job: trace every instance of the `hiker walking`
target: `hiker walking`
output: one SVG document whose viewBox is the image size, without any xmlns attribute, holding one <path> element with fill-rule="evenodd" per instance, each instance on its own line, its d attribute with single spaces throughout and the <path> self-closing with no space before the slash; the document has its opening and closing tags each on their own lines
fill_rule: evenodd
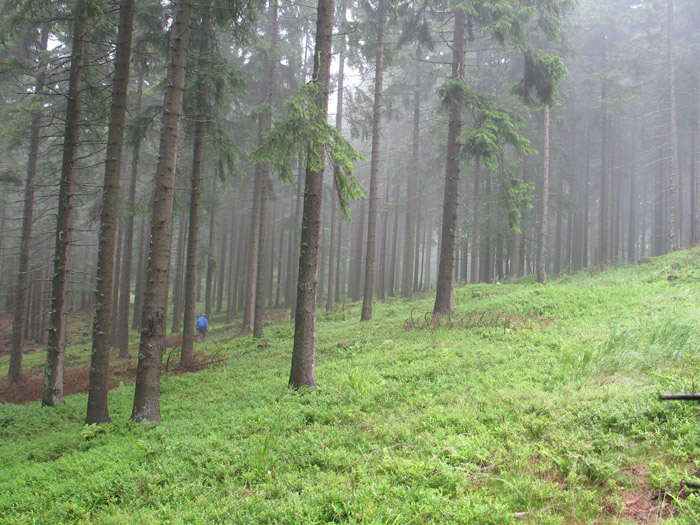
<svg viewBox="0 0 700 525">
<path fill-rule="evenodd" d="M 206 316 L 203 312 L 197 320 L 196 329 L 199 334 L 198 342 L 205 342 L 206 334 L 209 330 L 209 324 Z"/>
</svg>

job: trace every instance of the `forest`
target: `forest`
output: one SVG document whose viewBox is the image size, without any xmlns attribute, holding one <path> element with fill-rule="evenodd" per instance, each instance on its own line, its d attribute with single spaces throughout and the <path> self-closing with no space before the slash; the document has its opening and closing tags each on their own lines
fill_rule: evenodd
<svg viewBox="0 0 700 525">
<path fill-rule="evenodd" d="M 700 427 L 697 420 L 700 275 L 700 181 L 700 10 L 693 0 L 159 0 L 0 0 L 0 401 L 0 514 L 9 522 L 461 523 L 700 522 Z"/>
</svg>

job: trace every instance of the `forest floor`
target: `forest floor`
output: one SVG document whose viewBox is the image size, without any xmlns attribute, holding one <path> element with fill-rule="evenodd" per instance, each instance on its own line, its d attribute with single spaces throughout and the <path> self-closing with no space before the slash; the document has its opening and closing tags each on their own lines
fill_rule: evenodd
<svg viewBox="0 0 700 525">
<path fill-rule="evenodd" d="M 659 392 L 700 392 L 700 248 L 651 259 L 645 264 L 552 278 L 547 286 L 539 286 L 530 275 L 515 283 L 460 286 L 455 291 L 456 314 L 448 317 L 432 317 L 432 294 L 419 294 L 411 303 L 394 298 L 375 302 L 372 322 L 360 322 L 360 304 L 348 304 L 331 314 L 319 313 L 315 390 L 292 391 L 287 387 L 294 327 L 279 310 L 269 317 L 263 341 L 239 334 L 236 325 L 218 325 L 196 351 L 202 371 L 182 374 L 172 368 L 177 358 L 177 343 L 166 353 L 161 384 L 161 425 L 143 425 L 128 421 L 134 394 L 130 378 L 120 378 L 109 396 L 111 425 L 84 425 L 86 394 L 67 395 L 65 405 L 43 409 L 38 401 L 0 404 L 0 520 L 4 523 L 407 523 L 543 524 L 700 523 L 700 411 L 695 403 L 659 401 Z M 91 341 L 84 330 L 76 329 L 67 356 L 67 376 L 88 366 Z M 27 375 L 41 375 L 43 351 L 25 354 Z M 133 359 L 113 364 L 126 375 L 133 374 Z M 135 355 L 139 334 L 133 333 L 130 351 Z M 75 319 L 76 328 L 87 326 L 86 315 Z M 1 353 L 0 368 L 8 364 L 8 355 Z"/>
<path fill-rule="evenodd" d="M 44 373 L 44 364 L 37 364 L 23 371 L 22 380 L 16 383 L 10 383 L 6 377 L 0 380 L 0 402 L 19 404 L 34 400 L 41 399 L 43 391 Z M 218 364 L 224 358 L 220 354 L 195 353 L 193 364 L 183 370 L 177 367 L 182 336 L 170 335 L 166 342 L 166 351 L 162 371 L 167 374 L 179 374 L 198 371 Z M 109 390 L 125 385 L 129 385 L 135 382 L 137 361 L 134 355 L 124 359 L 118 359 L 118 351 L 112 349 L 110 359 Z M 64 395 L 88 392 L 90 365 L 70 361 L 64 369 Z M 11 334 L 11 316 L 0 313 L 0 333 L 5 335 L 0 341 L 0 357 L 9 355 L 9 330 Z M 46 345 L 26 340 L 24 355 L 42 359 L 45 355 Z M 212 330 L 210 336 L 222 331 L 228 333 L 232 327 L 228 326 Z"/>
</svg>

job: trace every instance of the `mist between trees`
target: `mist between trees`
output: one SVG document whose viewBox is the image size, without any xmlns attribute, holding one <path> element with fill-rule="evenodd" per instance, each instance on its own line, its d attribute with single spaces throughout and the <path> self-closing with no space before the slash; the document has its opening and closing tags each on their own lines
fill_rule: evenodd
<svg viewBox="0 0 700 525">
<path fill-rule="evenodd" d="M 1 157 L 0 284 L 5 352 L 11 353 L 8 382 L 23 383 L 23 353 L 47 350 L 43 404 L 62 404 L 67 313 L 92 312 L 92 357 L 87 422 L 110 421 L 106 395 L 111 347 L 121 359 L 138 359 L 133 420 L 160 421 L 158 386 L 167 337 L 181 337 L 181 368 L 193 365 L 196 317 L 203 311 L 214 325 L 240 325 L 240 332 L 263 338 L 265 314 L 288 315 L 295 324 L 290 386 L 315 387 L 315 313 L 362 299 L 362 320 L 371 322 L 373 301 L 434 290 L 436 316 L 454 312 L 454 283 L 497 282 L 533 274 L 544 285 L 549 275 L 630 262 L 695 244 L 698 240 L 697 169 L 700 155 L 700 15 L 689 0 L 651 2 L 547 0 L 479 1 L 319 0 L 317 5 L 273 0 L 142 1 L 78 0 L 73 2 L 6 0 L 2 5 L 0 64 Z M 128 343 L 132 330 L 140 333 L 138 348 Z"/>
</svg>

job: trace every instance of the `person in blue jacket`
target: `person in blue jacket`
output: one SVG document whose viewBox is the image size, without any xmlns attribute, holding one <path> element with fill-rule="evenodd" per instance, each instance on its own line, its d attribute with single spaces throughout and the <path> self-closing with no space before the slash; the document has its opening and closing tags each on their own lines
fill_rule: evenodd
<svg viewBox="0 0 700 525">
<path fill-rule="evenodd" d="M 199 342 L 205 342 L 206 336 L 207 331 L 208 332 L 209 328 L 209 324 L 206 316 L 203 312 L 197 320 L 196 327 L 197 332 L 198 330 L 199 336 Z"/>
</svg>

